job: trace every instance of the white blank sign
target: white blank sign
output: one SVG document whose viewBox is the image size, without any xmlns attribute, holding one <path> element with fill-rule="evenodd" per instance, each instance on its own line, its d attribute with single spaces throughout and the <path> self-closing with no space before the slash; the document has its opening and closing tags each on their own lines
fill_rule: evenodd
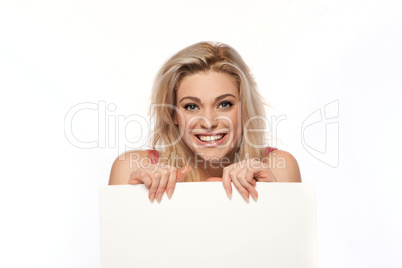
<svg viewBox="0 0 402 268">
<path fill-rule="evenodd" d="M 165 194 L 160 203 L 156 202 L 152 203 L 147 198 L 148 192 L 144 185 L 100 186 L 100 210 L 101 256 L 102 268 L 126 268 L 130 267 L 151 268 L 170 267 L 174 268 L 219 267 L 235 267 L 313 268 L 317 266 L 315 196 L 314 185 L 303 183 L 257 183 L 258 201 L 251 200 L 248 204 L 233 186 L 233 198 L 228 198 L 220 182 L 197 182 L 193 183 L 178 183 L 170 201 Z"/>
</svg>

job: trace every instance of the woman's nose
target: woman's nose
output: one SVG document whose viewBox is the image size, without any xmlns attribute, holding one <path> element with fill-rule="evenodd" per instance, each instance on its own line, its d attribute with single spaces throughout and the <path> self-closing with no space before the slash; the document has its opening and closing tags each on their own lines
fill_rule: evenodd
<svg viewBox="0 0 402 268">
<path fill-rule="evenodd" d="M 218 124 L 218 120 L 216 119 L 216 115 L 214 111 L 205 111 L 205 112 L 202 116 L 201 120 L 200 121 L 200 127 L 202 128 L 211 129 L 215 128 Z"/>
</svg>

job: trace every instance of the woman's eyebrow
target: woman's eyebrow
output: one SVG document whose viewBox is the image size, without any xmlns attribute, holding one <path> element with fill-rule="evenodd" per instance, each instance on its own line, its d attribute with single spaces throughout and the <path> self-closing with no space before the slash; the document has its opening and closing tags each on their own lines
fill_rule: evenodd
<svg viewBox="0 0 402 268">
<path fill-rule="evenodd" d="M 232 98 L 237 98 L 232 94 L 224 94 L 215 98 L 215 102 L 216 102 L 229 96 L 234 97 Z M 199 98 L 190 96 L 185 96 L 187 97 L 183 97 L 180 101 L 181 102 L 186 99 L 190 99 L 196 102 L 201 102 L 201 100 Z"/>
<path fill-rule="evenodd" d="M 216 102 L 229 96 L 230 96 L 236 99 L 236 97 L 232 94 L 224 94 L 220 96 L 219 95 L 216 99 L 215 97 L 215 102 Z"/>
<path fill-rule="evenodd" d="M 183 97 L 180 101 L 181 102 L 186 99 L 190 99 L 196 102 L 201 102 L 201 100 L 200 99 L 196 97 L 186 96 L 187 97 Z"/>
</svg>

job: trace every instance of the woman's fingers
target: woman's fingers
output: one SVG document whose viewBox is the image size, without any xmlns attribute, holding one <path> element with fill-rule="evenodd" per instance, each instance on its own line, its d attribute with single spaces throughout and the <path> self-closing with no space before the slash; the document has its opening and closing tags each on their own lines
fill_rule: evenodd
<svg viewBox="0 0 402 268">
<path fill-rule="evenodd" d="M 176 181 L 178 182 L 182 182 L 187 174 L 188 174 L 191 169 L 191 167 L 189 166 L 185 166 L 181 168 L 177 171 Z"/>
<path fill-rule="evenodd" d="M 174 191 L 176 183 L 177 171 L 177 169 L 175 168 L 171 168 L 170 173 L 167 184 L 166 189 L 166 193 L 169 199 L 170 199 Z"/>
<path fill-rule="evenodd" d="M 161 180 L 161 174 L 158 172 L 156 172 L 150 175 L 150 176 L 152 179 L 152 183 L 150 188 L 149 189 L 149 198 L 151 202 L 153 202 L 156 196 L 156 192 L 158 188 L 160 180 Z"/>
<path fill-rule="evenodd" d="M 232 192 L 232 182 L 237 189 L 242 195 L 246 201 L 249 201 L 249 196 L 250 194 L 255 201 L 258 197 L 258 193 L 255 188 L 256 184 L 256 181 L 277 181 L 269 169 L 261 167 L 260 162 L 251 160 L 245 160 L 244 165 L 237 166 L 233 165 L 224 168 L 222 178 L 210 178 L 206 181 L 222 181 L 225 190 L 229 198 L 231 198 Z M 144 183 L 149 190 L 149 198 L 152 203 L 155 199 L 160 202 L 165 191 L 169 199 L 172 197 L 177 182 L 181 182 L 190 171 L 190 166 L 184 166 L 178 170 L 173 167 L 161 167 L 156 166 L 156 170 L 138 170 L 132 173 L 128 184 L 137 184 Z M 251 168 L 249 165 L 250 163 L 254 165 Z"/>
<path fill-rule="evenodd" d="M 232 193 L 231 180 L 230 176 L 229 175 L 230 169 L 229 167 L 225 167 L 223 170 L 222 180 L 224 188 L 226 192 L 228 197 L 231 198 Z"/>
<path fill-rule="evenodd" d="M 277 181 L 276 177 L 275 177 L 270 169 L 263 168 L 257 171 L 257 175 L 256 177 L 257 181 L 262 182 L 277 182 Z"/>
<path fill-rule="evenodd" d="M 169 178 L 171 171 L 170 169 L 160 169 L 159 172 L 161 175 L 160 182 L 159 180 L 159 185 L 156 192 L 155 197 L 158 202 L 160 202 L 162 198 L 164 191 L 165 193 L 166 188 Z"/>
<path fill-rule="evenodd" d="M 147 189 L 151 189 L 150 188 L 152 184 L 152 180 L 150 176 L 145 172 L 142 172 L 141 175 L 142 180 L 145 185 Z"/>
<path fill-rule="evenodd" d="M 140 169 L 132 172 L 128 184 L 140 184 L 144 183 L 149 191 L 148 197 L 152 203 L 155 199 L 159 202 L 161 201 L 164 192 L 166 192 L 170 199 L 174 191 L 176 182 L 180 182 L 184 180 L 185 176 L 190 172 L 190 166 L 186 166 L 178 170 L 174 167 L 159 167 L 155 170 L 151 169 L 147 170 Z"/>
<path fill-rule="evenodd" d="M 223 185 L 229 197 L 231 197 L 232 190 L 231 187 L 231 181 L 244 198 L 247 202 L 249 199 L 249 193 L 255 201 L 258 197 L 258 193 L 255 188 L 256 184 L 256 180 L 254 178 L 255 173 L 253 169 L 249 168 L 238 168 L 231 166 L 229 166 L 225 168 L 224 167 L 222 179 Z"/>
<path fill-rule="evenodd" d="M 142 184 L 143 182 L 139 179 L 137 179 L 131 178 L 128 183 L 129 184 L 137 185 L 138 184 Z"/>
<path fill-rule="evenodd" d="M 188 174 L 190 170 L 190 166 L 185 166 L 177 170 L 177 169 L 173 167 L 170 169 L 170 173 L 168 181 L 166 188 L 166 193 L 169 199 L 172 197 L 173 193 L 175 188 L 176 182 L 182 182 L 187 174 Z"/>
<path fill-rule="evenodd" d="M 138 184 L 142 183 L 142 180 L 139 179 L 140 177 L 141 172 L 137 170 L 135 171 L 130 174 L 130 178 L 129 179 L 128 184 Z"/>
<path fill-rule="evenodd" d="M 137 170 L 133 172 L 132 171 L 130 178 L 128 182 L 128 184 L 132 184 L 137 185 L 135 184 L 140 184 L 144 183 L 147 188 L 149 189 L 150 185 L 151 185 L 152 181 L 150 177 L 145 174 L 147 173 L 141 170 Z"/>
<path fill-rule="evenodd" d="M 243 196 L 248 201 L 249 194 L 251 194 L 252 197 L 255 201 L 258 197 L 258 193 L 252 184 L 246 178 L 246 176 L 251 177 L 252 179 L 253 173 L 252 171 L 241 170 L 243 171 L 239 171 L 235 176 L 236 176 L 236 179 L 242 187 L 240 188 L 235 184 L 236 187 Z"/>
<path fill-rule="evenodd" d="M 249 191 L 254 200 L 257 200 L 258 198 L 258 193 L 256 189 L 255 188 L 256 184 L 256 180 L 254 178 L 254 173 L 253 171 L 248 169 L 247 171 L 246 169 L 245 179 L 250 187 L 247 188 Z"/>
<path fill-rule="evenodd" d="M 255 174 L 254 170 L 248 169 L 247 168 L 245 178 L 247 182 L 253 186 L 254 188 L 256 185 L 256 180 L 254 176 Z"/>
<path fill-rule="evenodd" d="M 249 200 L 249 194 L 248 190 L 244 187 L 242 185 L 238 180 L 236 176 L 237 175 L 233 173 L 231 174 L 230 175 L 231 179 L 234 185 L 237 189 L 242 195 L 244 199 L 248 202 Z"/>
</svg>

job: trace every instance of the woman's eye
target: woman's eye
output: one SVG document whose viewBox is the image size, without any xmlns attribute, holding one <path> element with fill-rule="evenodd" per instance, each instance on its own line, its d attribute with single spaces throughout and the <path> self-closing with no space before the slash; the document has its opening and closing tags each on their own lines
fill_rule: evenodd
<svg viewBox="0 0 402 268">
<path fill-rule="evenodd" d="M 197 106 L 198 105 L 192 104 L 188 104 L 184 106 L 185 109 L 191 111 L 192 111 L 196 110 Z"/>
<path fill-rule="evenodd" d="M 221 108 L 226 109 L 231 107 L 232 106 L 234 105 L 230 102 L 228 101 L 224 101 L 226 102 L 222 102 L 219 104 L 219 108 Z"/>
</svg>

